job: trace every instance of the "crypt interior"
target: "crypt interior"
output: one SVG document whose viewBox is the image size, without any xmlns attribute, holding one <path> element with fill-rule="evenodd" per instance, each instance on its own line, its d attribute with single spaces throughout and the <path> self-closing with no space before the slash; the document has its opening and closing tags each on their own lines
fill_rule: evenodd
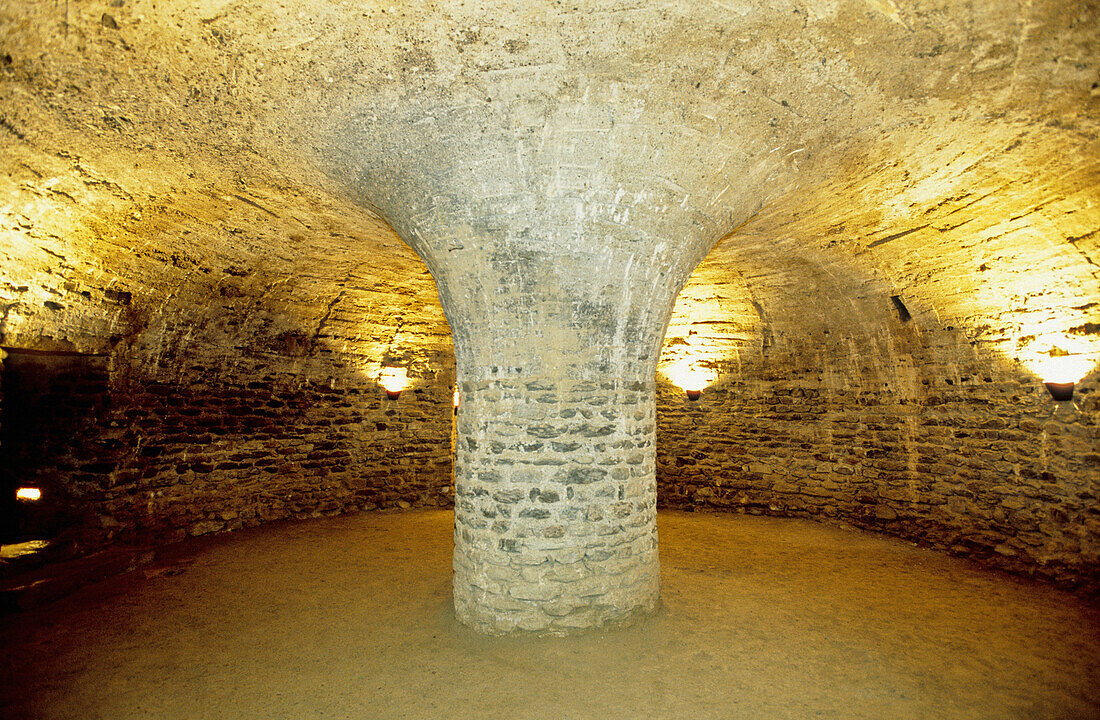
<svg viewBox="0 0 1100 720">
<path fill-rule="evenodd" d="M 6 718 L 536 718 L 1099 718 L 1100 705 L 1100 4 L 1092 0 L 443 0 L 425 3 L 281 0 L 0 0 L 0 715 Z"/>
</svg>

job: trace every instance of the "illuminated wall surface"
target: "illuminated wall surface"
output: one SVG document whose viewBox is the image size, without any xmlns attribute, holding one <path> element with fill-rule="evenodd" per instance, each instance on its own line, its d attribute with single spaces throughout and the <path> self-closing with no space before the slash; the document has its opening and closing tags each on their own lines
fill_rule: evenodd
<svg viewBox="0 0 1100 720">
<path fill-rule="evenodd" d="M 494 533 L 501 507 L 529 513 L 492 542 L 555 542 L 613 522 L 612 501 L 644 526 L 655 498 L 668 505 L 839 518 L 1066 584 L 1096 588 L 1100 565 L 1100 395 L 1100 19 L 1094 6 L 1062 0 L 1026 4 L 850 0 L 830 3 L 572 3 L 570 8 L 510 3 L 475 8 L 449 2 L 420 7 L 129 0 L 119 7 L 37 0 L 0 6 L 0 393 L 0 448 L 10 543 L 50 535 L 74 554 L 115 542 L 162 542 L 284 518 L 459 502 L 460 515 Z M 605 460 L 637 497 L 629 501 L 571 483 L 536 464 L 549 458 L 577 470 L 588 455 Z M 540 469 L 538 493 L 503 502 L 474 492 L 501 460 Z M 605 420 L 631 449 L 616 456 L 583 431 L 602 432 L 565 398 L 596 407 L 601 393 L 637 408 Z M 1054 402 L 1042 382 L 1074 382 L 1073 401 Z M 541 436 L 580 431 L 579 442 Z M 23 486 L 43 495 L 14 499 Z"/>
</svg>

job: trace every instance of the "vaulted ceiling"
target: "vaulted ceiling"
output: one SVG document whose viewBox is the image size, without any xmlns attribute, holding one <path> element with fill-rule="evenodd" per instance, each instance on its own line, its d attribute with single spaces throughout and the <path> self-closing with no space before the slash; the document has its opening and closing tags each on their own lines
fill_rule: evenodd
<svg viewBox="0 0 1100 720">
<path fill-rule="evenodd" d="M 100 351 L 130 334 L 140 357 L 157 362 L 182 348 L 240 346 L 242 337 L 261 337 L 271 353 L 318 347 L 369 374 L 391 355 L 428 366 L 451 346 L 432 280 L 407 243 L 440 275 L 452 248 L 492 242 L 499 197 L 509 197 L 508 223 L 524 208 L 521 248 L 553 257 L 587 257 L 596 246 L 632 254 L 630 226 L 646 229 L 644 263 L 679 268 L 673 290 L 688 278 L 666 339 L 664 361 L 728 369 L 766 354 L 820 354 L 826 364 L 894 358 L 929 333 L 946 356 L 981 354 L 1040 373 L 1038 361 L 1068 357 L 1078 378 L 1096 367 L 1100 342 L 1100 4 L 1067 0 L 797 1 L 327 3 L 263 0 L 30 0 L 0 5 L 0 292 L 3 344 Z M 538 219 L 568 214 L 563 198 L 598 206 L 623 227 L 575 232 Z"/>
</svg>

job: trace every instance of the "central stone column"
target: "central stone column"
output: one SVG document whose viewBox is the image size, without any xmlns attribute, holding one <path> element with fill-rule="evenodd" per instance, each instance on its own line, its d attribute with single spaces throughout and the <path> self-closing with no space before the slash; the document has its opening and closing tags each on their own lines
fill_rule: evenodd
<svg viewBox="0 0 1100 720">
<path fill-rule="evenodd" d="M 621 621 L 653 611 L 658 604 L 659 584 L 655 503 L 655 366 L 669 297 L 644 278 L 665 272 L 656 266 L 632 276 L 616 248 L 605 248 L 578 261 L 531 251 L 523 253 L 466 253 L 467 273 L 440 272 L 437 281 L 455 340 L 459 394 L 455 470 L 454 600 L 458 620 L 484 632 L 530 631 L 559 633 Z"/>
<path fill-rule="evenodd" d="M 517 375 L 462 382 L 456 465 L 454 592 L 456 613 L 462 622 L 489 633 L 515 630 L 558 631 L 602 625 L 654 610 L 659 592 L 655 499 L 654 420 L 654 380 L 611 378 L 596 382 L 558 376 L 534 377 Z"/>
<path fill-rule="evenodd" d="M 525 82 L 495 73 L 491 97 L 511 100 L 487 102 L 483 85 L 448 82 L 357 110 L 333 136 L 332 173 L 389 223 L 422 258 L 436 282 L 454 340 L 460 398 L 456 432 L 454 597 L 457 619 L 485 633 L 525 631 L 560 633 L 622 621 L 654 610 L 659 598 L 654 431 L 655 366 L 676 295 L 694 268 L 729 226 L 751 213 L 753 199 L 738 195 L 727 172 L 736 172 L 742 183 L 764 174 L 765 168 L 708 165 L 712 150 L 684 120 L 683 107 L 633 95 L 610 76 L 558 78 L 536 92 Z"/>
</svg>

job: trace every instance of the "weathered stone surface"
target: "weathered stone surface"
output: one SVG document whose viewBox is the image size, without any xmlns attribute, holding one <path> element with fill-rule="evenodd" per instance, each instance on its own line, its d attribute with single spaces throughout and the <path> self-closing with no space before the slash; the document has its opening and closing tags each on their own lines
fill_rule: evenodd
<svg viewBox="0 0 1100 720">
<path fill-rule="evenodd" d="M 101 354 L 109 365 L 105 390 L 73 395 L 92 419 L 39 468 L 78 500 L 98 541 L 183 535 L 290 516 L 447 501 L 452 382 L 467 384 L 458 430 L 456 564 L 472 581 L 459 602 L 495 630 L 583 627 L 650 603 L 655 575 L 644 561 L 622 575 L 594 570 L 560 602 L 508 597 L 505 577 L 479 585 L 484 568 L 612 562 L 624 543 L 651 542 L 654 423 L 662 425 L 661 483 L 669 502 L 846 517 L 1059 579 L 1096 575 L 1095 361 L 1099 357 L 1098 18 L 1096 4 L 1054 0 L 1032 2 L 631 3 L 611 2 L 383 5 L 162 0 L 154 5 L 21 2 L 0 6 L 0 341 L 7 348 Z M 670 394 L 653 413 L 653 375 L 662 336 L 666 365 L 699 365 L 723 378 L 696 406 Z M 1026 366 L 1056 356 L 1081 362 L 1080 411 L 1053 413 Z M 414 386 L 388 405 L 374 384 L 384 366 L 406 369 Z M 688 274 L 724 236 L 682 296 L 708 311 L 668 318 Z"/>
<path fill-rule="evenodd" d="M 459 619 L 479 629 L 495 633 L 518 629 L 556 632 L 566 627 L 600 625 L 653 610 L 658 598 L 652 402 L 633 388 L 626 399 L 618 383 L 597 390 L 589 384 L 543 378 L 537 381 L 502 379 L 462 383 L 463 403 L 458 416 L 458 433 L 468 441 L 459 443 L 456 461 L 456 488 L 461 501 L 455 504 L 454 596 Z M 601 391 L 607 404 L 644 407 L 641 420 L 623 421 L 611 432 L 598 438 L 586 434 L 584 421 L 578 414 L 562 420 L 562 406 L 591 398 Z M 615 480 L 603 469 L 589 466 L 595 456 L 609 465 L 640 457 L 644 473 Z M 569 442 L 554 449 L 540 445 L 532 450 L 524 439 L 528 426 L 553 429 Z M 606 514 L 588 512 L 584 509 L 602 497 L 630 499 L 610 505 Z M 497 451 L 485 451 L 487 436 L 515 438 Z M 488 526 L 479 519 L 506 512 L 512 522 Z M 549 386 L 561 400 L 545 404 L 537 394 Z M 486 468 L 495 468 L 493 482 L 485 483 Z M 638 435 L 633 431 L 638 423 L 649 431 Z M 517 432 L 500 432 L 506 424 Z M 499 602 L 503 593 L 513 602 Z M 629 553 L 610 549 L 628 547 Z"/>
<path fill-rule="evenodd" d="M 1100 520 L 1095 512 L 1100 476 L 1088 462 L 1089 451 L 1100 443 L 1100 397 L 1094 381 L 1082 385 L 1076 409 L 1056 407 L 1040 384 L 976 360 L 972 367 L 976 377 L 991 376 L 946 392 L 925 385 L 912 397 L 889 390 L 870 392 L 821 382 L 821 368 L 784 357 L 782 373 L 764 382 L 754 370 L 744 379 L 729 378 L 706 390 L 699 401 L 688 401 L 677 387 L 662 384 L 658 404 L 658 482 L 660 502 L 673 508 L 702 507 L 738 512 L 835 518 L 911 539 L 1013 571 L 1044 578 L 1092 593 L 1100 587 Z M 799 397 L 809 401 L 802 412 L 776 411 Z M 932 357 L 916 364 L 927 372 L 935 371 Z M 1020 427 L 1035 427 L 1035 432 L 1016 432 Z"/>
</svg>

